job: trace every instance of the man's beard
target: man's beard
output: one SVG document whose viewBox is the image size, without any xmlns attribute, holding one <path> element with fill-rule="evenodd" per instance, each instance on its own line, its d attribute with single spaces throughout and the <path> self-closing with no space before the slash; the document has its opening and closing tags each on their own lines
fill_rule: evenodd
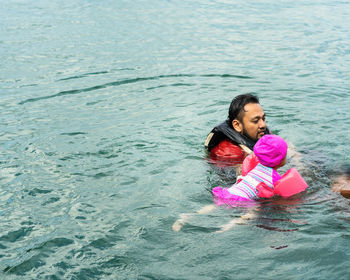
<svg viewBox="0 0 350 280">
<path fill-rule="evenodd" d="M 262 132 L 264 132 L 264 135 L 266 131 L 265 129 L 263 130 L 258 130 L 256 135 L 254 139 L 251 138 L 248 134 L 243 124 L 243 132 L 242 134 L 246 137 L 254 141 L 255 142 L 257 142 L 259 140 L 258 135 Z"/>
</svg>

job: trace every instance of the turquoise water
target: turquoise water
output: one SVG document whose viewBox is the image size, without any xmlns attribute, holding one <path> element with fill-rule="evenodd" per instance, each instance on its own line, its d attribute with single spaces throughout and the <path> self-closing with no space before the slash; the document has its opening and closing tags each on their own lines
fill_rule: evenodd
<svg viewBox="0 0 350 280">
<path fill-rule="evenodd" d="M 66 2 L 46 0 L 31 2 L 17 0 L 3 4 L 0 10 L 0 276 L 6 279 L 263 279 L 349 279 L 350 207 L 348 200 L 330 191 L 332 173 L 349 163 L 350 107 L 350 23 L 348 19 L 350 3 L 346 1 L 274 1 L 270 0 L 248 1 L 76 1 Z M 300 171 L 310 186 L 306 193 L 291 199 L 277 199 L 261 203 L 255 211 L 258 217 L 223 234 L 215 234 L 222 224 L 245 213 L 245 209 L 218 209 L 209 214 L 195 217 L 179 232 L 172 232 L 171 226 L 181 213 L 193 212 L 212 202 L 210 191 L 216 185 L 230 186 L 236 177 L 231 168 L 221 169 L 208 164 L 203 146 L 205 137 L 212 127 L 226 118 L 228 106 L 235 95 L 252 91 L 260 98 L 270 128 L 294 144 L 301 153 L 304 166 Z"/>
</svg>

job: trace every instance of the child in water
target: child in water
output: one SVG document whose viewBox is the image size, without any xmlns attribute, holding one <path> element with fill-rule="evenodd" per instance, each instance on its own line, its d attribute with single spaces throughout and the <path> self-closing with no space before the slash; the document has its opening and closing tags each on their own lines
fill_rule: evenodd
<svg viewBox="0 0 350 280">
<path fill-rule="evenodd" d="M 259 195 L 259 190 L 262 186 L 265 190 L 273 192 L 273 187 L 281 177 L 277 172 L 277 169 L 285 165 L 288 146 L 284 139 L 276 135 L 265 135 L 254 145 L 254 153 L 259 162 L 246 176 L 242 177 L 239 176 L 237 182 L 229 188 L 225 188 L 217 187 L 213 189 L 214 199 L 217 205 L 225 204 L 231 201 L 252 201 L 261 198 Z"/>
<path fill-rule="evenodd" d="M 265 135 L 254 145 L 254 154 L 260 162 L 244 177 L 239 176 L 237 182 L 229 188 L 216 187 L 212 190 L 214 197 L 214 201 L 216 205 L 235 205 L 244 203 L 248 203 L 260 198 L 261 190 L 273 193 L 273 188 L 277 181 L 281 179 L 281 176 L 277 173 L 277 169 L 285 165 L 288 146 L 284 139 L 276 135 Z M 248 219 L 252 219 L 252 214 L 248 213 L 239 219 L 234 219 L 228 224 L 222 226 L 220 232 L 225 231 L 231 228 L 236 224 Z M 191 214 L 182 214 L 178 220 L 174 223 L 172 227 L 174 231 L 179 231 L 186 222 L 191 218 Z M 206 214 L 215 208 L 215 205 L 208 205 L 197 212 L 197 214 Z"/>
</svg>

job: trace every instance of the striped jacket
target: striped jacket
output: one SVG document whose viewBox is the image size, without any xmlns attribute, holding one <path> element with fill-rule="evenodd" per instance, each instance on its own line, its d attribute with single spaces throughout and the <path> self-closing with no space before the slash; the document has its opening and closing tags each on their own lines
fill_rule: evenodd
<svg viewBox="0 0 350 280">
<path fill-rule="evenodd" d="M 250 171 L 245 177 L 239 176 L 237 182 L 228 189 L 230 193 L 235 195 L 253 200 L 254 199 L 258 199 L 258 192 L 256 188 L 261 182 L 265 183 L 269 188 L 273 189 L 275 182 L 282 177 L 272 168 L 264 166 L 259 163 L 255 168 Z"/>
</svg>

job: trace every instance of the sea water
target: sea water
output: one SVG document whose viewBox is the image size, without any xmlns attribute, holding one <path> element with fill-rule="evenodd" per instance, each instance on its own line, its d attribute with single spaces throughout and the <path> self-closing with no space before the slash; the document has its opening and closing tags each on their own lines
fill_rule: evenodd
<svg viewBox="0 0 350 280">
<path fill-rule="evenodd" d="M 16 0 L 2 3 L 0 13 L 0 279 L 349 279 L 350 201 L 331 191 L 332 175 L 350 163 L 350 95 L 350 23 L 348 19 L 350 5 L 348 1 L 265 0 L 251 1 L 206 0 L 202 1 L 151 0 L 121 1 L 28 1 Z M 218 185 L 228 186 L 236 180 L 233 168 L 219 168 L 208 163 L 203 141 L 211 129 L 226 118 L 229 105 L 233 97 L 243 93 L 253 93 L 258 96 L 265 111 L 270 129 L 291 142 L 302 155 L 300 171 L 310 186 L 305 193 L 289 199 L 275 199 L 262 202 L 253 210 L 257 217 L 222 234 L 215 233 L 221 225 L 246 213 L 247 209 L 222 207 L 208 214 L 195 216 L 178 232 L 172 231 L 172 225 L 182 213 L 192 213 L 213 202 L 210 189 Z M 289 162 L 283 172 L 293 165 Z"/>
</svg>

